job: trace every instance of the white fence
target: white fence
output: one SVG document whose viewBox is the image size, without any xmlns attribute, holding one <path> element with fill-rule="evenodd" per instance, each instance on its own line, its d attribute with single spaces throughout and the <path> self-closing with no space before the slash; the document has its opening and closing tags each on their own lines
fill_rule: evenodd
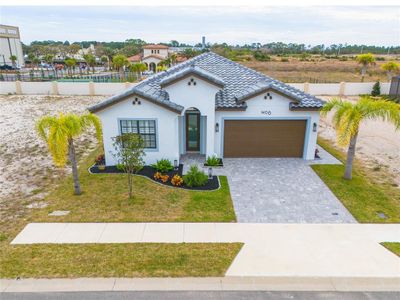
<svg viewBox="0 0 400 300">
<path fill-rule="evenodd" d="M 17 81 L 15 82 L 0 82 L 0 94 L 7 94 L 58 95 L 113 95 L 121 92 L 128 88 L 136 85 L 138 83 L 108 83 L 78 82 L 23 82 Z M 347 82 L 343 82 L 339 83 L 293 83 L 289 85 L 314 95 L 335 95 L 352 96 L 362 94 L 370 94 L 373 86 L 374 82 L 359 83 Z M 381 94 L 389 94 L 390 83 L 381 83 Z"/>
</svg>

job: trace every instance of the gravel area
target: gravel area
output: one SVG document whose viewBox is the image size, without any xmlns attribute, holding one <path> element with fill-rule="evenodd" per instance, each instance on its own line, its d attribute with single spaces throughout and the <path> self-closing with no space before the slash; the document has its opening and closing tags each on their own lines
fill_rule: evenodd
<svg viewBox="0 0 400 300">
<path fill-rule="evenodd" d="M 381 121 L 366 120 L 361 124 L 356 151 L 356 157 L 364 161 L 369 166 L 372 168 L 383 168 L 393 175 L 393 181 L 400 186 L 400 131 L 396 131 L 394 125 Z M 336 142 L 336 133 L 332 125 L 332 112 L 326 118 L 322 118 L 320 123 L 319 134 L 322 137 Z M 344 97 L 341 99 L 354 102 L 358 100 L 358 97 Z M 325 100 L 329 100 L 333 97 L 319 97 Z"/>
<path fill-rule="evenodd" d="M 69 172 L 69 168 L 55 168 L 46 145 L 37 135 L 35 131 L 35 122 L 42 116 L 48 114 L 55 115 L 61 112 L 68 112 L 83 113 L 88 106 L 97 103 L 106 97 L 100 96 L 93 97 L 83 96 L 68 96 L 0 95 L 0 208 L 0 217 L 11 218 L 16 217 L 21 208 L 29 205 L 36 201 L 40 201 L 45 195 L 42 190 L 44 186 L 55 180 L 61 175 Z M 76 142 L 78 155 L 90 152 L 95 148 L 95 136 L 91 134 L 85 134 Z M 28 207 L 34 207 L 39 205 L 32 205 Z"/>
</svg>

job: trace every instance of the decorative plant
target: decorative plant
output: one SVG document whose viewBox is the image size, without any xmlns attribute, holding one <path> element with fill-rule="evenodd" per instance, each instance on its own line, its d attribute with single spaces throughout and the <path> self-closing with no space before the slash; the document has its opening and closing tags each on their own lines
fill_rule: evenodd
<svg viewBox="0 0 400 300">
<path fill-rule="evenodd" d="M 352 167 L 355 154 L 357 138 L 358 136 L 361 122 L 366 119 L 370 119 L 374 120 L 379 119 L 393 123 L 398 130 L 400 127 L 400 106 L 396 103 L 384 100 L 375 100 L 367 96 L 362 98 L 356 103 L 347 102 L 340 99 L 334 99 L 327 103 L 325 105 L 322 110 L 322 114 L 325 115 L 330 111 L 334 109 L 333 123 L 337 132 L 338 144 L 344 146 L 348 145 L 347 157 L 344 178 L 347 179 L 352 179 Z"/>
<path fill-rule="evenodd" d="M 176 186 L 180 186 L 182 185 L 184 181 L 182 177 L 177 174 L 176 174 L 172 177 L 171 181 L 172 185 Z"/>
<path fill-rule="evenodd" d="M 373 86 L 371 94 L 373 96 L 379 96 L 381 93 L 380 87 L 380 83 L 378 80 Z"/>
<path fill-rule="evenodd" d="M 173 170 L 174 168 L 170 160 L 166 159 L 160 159 L 159 161 L 158 159 L 156 163 L 151 165 L 153 168 L 162 173 L 165 173 Z"/>
<path fill-rule="evenodd" d="M 123 170 L 128 176 L 128 184 L 129 198 L 132 198 L 133 194 L 132 192 L 133 188 L 133 174 L 137 173 L 144 165 L 143 156 L 145 155 L 144 150 L 144 144 L 143 140 L 140 135 L 132 133 L 127 133 L 113 138 L 113 144 L 115 151 L 111 154 L 117 159 L 118 163 L 122 165 Z"/>
<path fill-rule="evenodd" d="M 74 191 L 76 195 L 80 195 L 81 191 L 78 174 L 77 161 L 75 149 L 75 139 L 91 126 L 95 128 L 98 141 L 101 142 L 101 125 L 100 121 L 96 115 L 90 114 L 79 115 L 73 114 L 61 114 L 57 117 L 53 116 L 45 116 L 38 120 L 36 125 L 36 129 L 40 137 L 44 139 L 47 142 L 49 150 L 53 157 L 54 162 L 56 166 L 65 166 L 68 160 L 71 163 L 74 186 Z"/>
<path fill-rule="evenodd" d="M 215 155 L 211 156 L 208 156 L 206 160 L 206 165 L 209 166 L 219 166 L 220 164 L 220 158 L 219 158 Z"/>
<path fill-rule="evenodd" d="M 156 172 L 155 174 L 154 172 L 153 178 L 156 180 L 160 180 L 162 175 L 160 172 Z"/>
<path fill-rule="evenodd" d="M 98 165 L 104 164 L 105 160 L 105 158 L 104 154 L 101 154 L 97 156 L 95 160 L 95 163 Z"/>
<path fill-rule="evenodd" d="M 160 178 L 163 183 L 164 183 L 168 182 L 169 178 L 169 176 L 167 175 L 161 175 L 161 178 Z"/>
<path fill-rule="evenodd" d="M 191 187 L 204 186 L 208 181 L 208 177 L 203 171 L 199 170 L 198 166 L 196 165 L 192 165 L 189 170 L 187 174 L 184 176 L 184 180 L 187 186 Z"/>
<path fill-rule="evenodd" d="M 393 73 L 399 72 L 400 68 L 399 64 L 393 61 L 389 61 L 381 65 L 381 70 L 382 68 L 385 72 L 386 70 L 388 80 L 391 81 L 392 77 L 393 77 Z"/>
<path fill-rule="evenodd" d="M 372 54 L 370 53 L 366 53 L 368 54 L 361 54 L 356 57 L 356 61 L 363 66 L 361 68 L 362 81 L 363 81 L 368 67 L 369 65 L 373 65 L 375 62 L 375 56 Z"/>
</svg>

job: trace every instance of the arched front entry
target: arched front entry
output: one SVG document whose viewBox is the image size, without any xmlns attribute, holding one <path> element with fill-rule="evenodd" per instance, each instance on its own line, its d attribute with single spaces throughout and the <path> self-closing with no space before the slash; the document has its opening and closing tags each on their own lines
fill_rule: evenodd
<svg viewBox="0 0 400 300">
<path fill-rule="evenodd" d="M 150 62 L 152 63 L 149 63 L 149 71 L 151 71 L 155 73 L 156 73 L 156 67 L 157 67 L 155 63 L 154 62 Z"/>
<path fill-rule="evenodd" d="M 201 134 L 200 125 L 200 112 L 198 109 L 194 108 L 190 108 L 186 110 L 185 115 L 185 128 L 186 144 L 185 146 L 186 152 L 200 152 L 200 132 Z"/>
</svg>

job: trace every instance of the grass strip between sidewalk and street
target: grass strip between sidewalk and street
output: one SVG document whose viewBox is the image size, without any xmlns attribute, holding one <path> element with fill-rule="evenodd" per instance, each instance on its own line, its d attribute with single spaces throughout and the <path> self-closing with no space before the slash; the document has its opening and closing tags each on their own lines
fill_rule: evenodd
<svg viewBox="0 0 400 300">
<path fill-rule="evenodd" d="M 312 168 L 356 219 L 359 223 L 395 223 L 400 222 L 400 189 L 390 182 L 390 176 L 383 171 L 379 174 L 362 165 L 362 161 L 356 160 L 354 164 L 353 175 L 353 180 L 347 180 L 343 178 L 344 170 L 344 165 L 311 165 Z M 340 160 L 344 163 L 346 157 L 346 153 L 334 147 L 330 141 L 319 138 L 318 143 L 321 147 Z M 375 176 L 381 176 L 380 180 Z M 386 178 L 389 180 L 381 180 Z"/>
<path fill-rule="evenodd" d="M 400 257 L 400 243 L 398 242 L 385 242 L 380 244 L 382 245 L 390 251 L 394 253 L 395 254 Z"/>
<path fill-rule="evenodd" d="M 172 244 L 150 243 L 136 243 L 132 244 L 66 244 L 62 245 L 50 244 L 6 246 L 0 250 L 0 278 L 65 278 L 88 277 L 176 277 L 223 276 L 243 245 L 239 243 L 186 243 Z"/>
</svg>

